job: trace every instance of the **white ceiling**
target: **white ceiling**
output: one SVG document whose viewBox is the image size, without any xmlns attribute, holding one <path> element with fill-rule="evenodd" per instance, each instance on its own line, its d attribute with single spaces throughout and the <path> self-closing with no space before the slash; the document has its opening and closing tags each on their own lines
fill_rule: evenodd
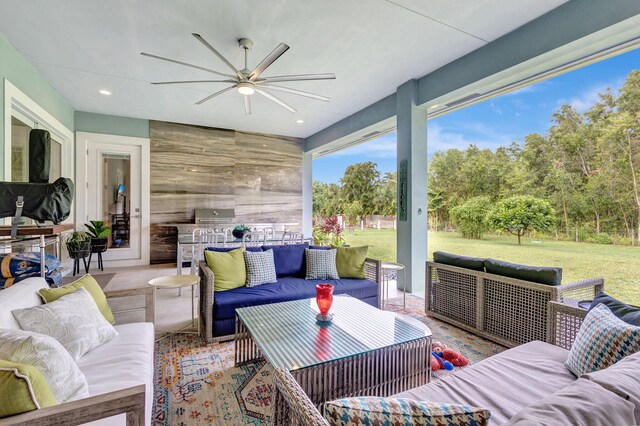
<svg viewBox="0 0 640 426">
<path fill-rule="evenodd" d="M 405 81 L 425 75 L 546 13 L 567 0 L 245 0 L 157 0 L 23 0 L 0 2 L 0 29 L 10 41 L 77 110 L 300 137 L 306 137 L 390 94 Z M 197 107 L 195 102 L 227 85 L 209 84 L 182 86 L 151 86 L 152 81 L 217 78 L 213 74 L 139 56 L 142 51 L 228 72 L 223 63 L 191 36 L 192 31 L 199 33 L 238 67 L 242 68 L 243 54 L 236 41 L 239 37 L 249 37 L 256 43 L 249 56 L 249 69 L 253 67 L 282 41 L 292 47 L 266 71 L 262 76 L 335 72 L 337 80 L 287 83 L 282 85 L 331 97 L 328 103 L 279 92 L 278 96 L 299 110 L 291 113 L 274 103 L 257 95 L 253 95 L 253 114 L 245 117 L 242 97 L 233 90 Z M 108 89 L 114 94 L 108 97 L 98 94 L 99 89 Z M 304 124 L 295 124 L 296 119 L 304 119 Z"/>
</svg>

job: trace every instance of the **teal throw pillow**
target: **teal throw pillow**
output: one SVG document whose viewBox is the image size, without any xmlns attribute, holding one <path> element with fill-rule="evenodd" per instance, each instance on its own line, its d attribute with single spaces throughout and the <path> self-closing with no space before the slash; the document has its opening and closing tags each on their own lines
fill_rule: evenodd
<svg viewBox="0 0 640 426">
<path fill-rule="evenodd" d="M 306 267 L 306 280 L 339 279 L 336 263 L 337 249 L 323 250 L 305 249 Z"/>
<path fill-rule="evenodd" d="M 273 283 L 277 281 L 273 250 L 269 249 L 261 252 L 253 252 L 245 251 L 244 254 L 246 270 L 246 287 L 252 287 L 268 283 Z"/>
<path fill-rule="evenodd" d="M 491 413 L 485 409 L 465 405 L 449 404 L 419 401 L 401 398 L 367 397 L 355 397 L 336 400 L 324 403 L 324 417 L 331 426 L 391 425 L 436 425 L 451 426 L 455 425 L 474 426 L 487 425 Z"/>
<path fill-rule="evenodd" d="M 640 351 L 640 327 L 628 324 L 615 316 L 603 303 L 588 312 L 580 327 L 565 364 L 570 371 L 577 377 L 609 367 L 627 356 Z"/>
</svg>

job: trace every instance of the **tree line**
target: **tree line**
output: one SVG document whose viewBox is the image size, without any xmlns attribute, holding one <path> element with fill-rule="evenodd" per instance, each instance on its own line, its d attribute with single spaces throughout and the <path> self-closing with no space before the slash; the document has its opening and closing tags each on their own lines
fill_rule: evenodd
<svg viewBox="0 0 640 426">
<path fill-rule="evenodd" d="M 470 202 L 487 219 L 487 228 L 498 227 L 488 213 L 500 202 L 516 196 L 533 197 L 549 204 L 553 219 L 545 229 L 557 238 L 603 243 L 640 244 L 640 70 L 629 74 L 624 84 L 616 94 L 606 89 L 586 112 L 580 112 L 570 105 L 563 105 L 553 114 L 550 128 L 543 134 L 533 133 L 507 147 L 499 147 L 494 151 L 471 145 L 464 150 L 452 149 L 435 153 L 428 163 L 428 203 L 430 228 L 438 230 L 461 228 L 461 207 Z M 373 214 L 396 215 L 396 173 L 381 175 L 372 161 L 348 166 L 339 184 L 313 183 L 314 215 L 329 216 L 341 213 L 353 218 Z"/>
</svg>

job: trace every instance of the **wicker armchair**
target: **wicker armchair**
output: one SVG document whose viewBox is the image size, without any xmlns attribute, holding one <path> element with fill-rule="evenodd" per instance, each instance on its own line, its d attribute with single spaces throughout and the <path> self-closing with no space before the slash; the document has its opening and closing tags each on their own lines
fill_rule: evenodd
<svg viewBox="0 0 640 426">
<path fill-rule="evenodd" d="M 205 261 L 199 261 L 200 290 L 200 295 L 199 316 L 201 337 L 209 343 L 234 339 L 234 335 L 221 336 L 213 337 L 213 325 L 214 283 L 214 273 L 208 266 Z M 378 284 L 378 294 L 381 295 L 381 287 L 382 283 L 381 270 L 381 261 L 376 259 L 366 258 L 364 268 L 366 278 Z"/>
<path fill-rule="evenodd" d="M 604 288 L 604 281 L 600 277 L 557 286 L 536 283 L 433 262 L 426 262 L 425 312 L 436 318 L 508 347 L 536 340 L 547 341 L 547 323 L 548 301 L 572 303 L 578 300 L 591 299 Z"/>
<path fill-rule="evenodd" d="M 574 341 L 578 331 L 587 313 L 587 311 L 578 307 L 553 301 L 549 303 L 547 327 L 547 342 L 566 349 L 570 349 Z"/>
</svg>

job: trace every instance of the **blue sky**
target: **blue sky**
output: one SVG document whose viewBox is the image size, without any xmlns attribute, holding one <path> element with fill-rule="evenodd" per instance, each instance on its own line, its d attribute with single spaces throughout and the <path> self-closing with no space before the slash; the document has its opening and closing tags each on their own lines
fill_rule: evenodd
<svg viewBox="0 0 640 426">
<path fill-rule="evenodd" d="M 543 133 L 549 128 L 552 115 L 561 105 L 569 103 L 583 113 L 596 100 L 597 94 L 609 87 L 616 92 L 622 85 L 627 75 L 633 70 L 639 68 L 640 60 L 640 49 L 637 49 L 495 98 L 488 100 L 429 121 L 428 126 L 428 155 L 451 148 L 464 149 L 470 144 L 493 149 L 500 146 L 508 146 L 513 140 L 521 140 L 528 134 L 536 132 Z M 381 173 L 396 171 L 395 133 L 315 160 L 313 164 L 313 178 L 320 181 L 337 183 L 348 165 L 365 161 L 376 162 Z"/>
</svg>

